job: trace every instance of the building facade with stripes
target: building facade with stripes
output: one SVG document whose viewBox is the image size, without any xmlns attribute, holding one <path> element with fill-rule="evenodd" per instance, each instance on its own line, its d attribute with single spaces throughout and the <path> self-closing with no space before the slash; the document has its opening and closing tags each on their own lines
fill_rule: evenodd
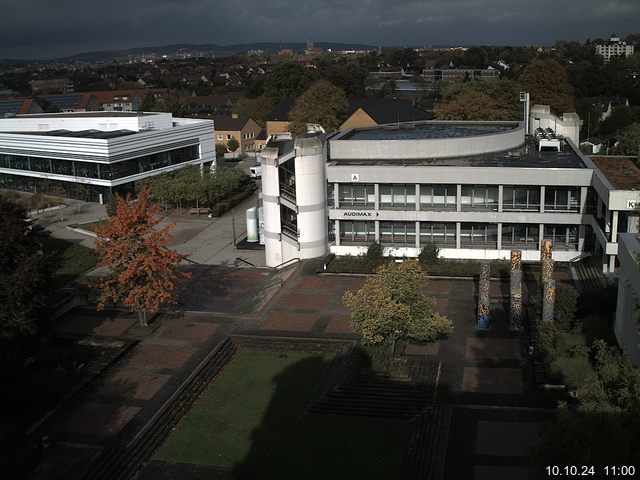
<svg viewBox="0 0 640 480">
<path fill-rule="evenodd" d="M 197 164 L 215 164 L 214 127 L 211 120 L 182 119 L 174 118 L 168 113 L 150 113 L 85 112 L 77 113 L 23 115 L 0 120 L 0 187 L 37 193 L 47 193 L 54 189 L 63 189 L 68 197 L 76 197 L 81 189 L 86 200 L 105 202 L 114 191 L 125 193 L 134 190 L 135 182 L 153 175 Z"/>
</svg>

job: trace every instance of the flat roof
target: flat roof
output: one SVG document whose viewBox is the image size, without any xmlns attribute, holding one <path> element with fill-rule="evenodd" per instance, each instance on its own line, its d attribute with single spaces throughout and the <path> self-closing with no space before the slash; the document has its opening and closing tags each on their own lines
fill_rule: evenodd
<svg viewBox="0 0 640 480">
<path fill-rule="evenodd" d="M 410 123 L 390 124 L 369 128 L 359 128 L 353 129 L 336 140 L 401 140 L 424 139 L 439 139 L 469 137 L 502 133 L 519 128 L 517 122 L 490 124 L 483 123 L 473 124 L 466 123 L 461 124 L 446 122 L 448 123 Z"/>
<path fill-rule="evenodd" d="M 599 156 L 590 157 L 598 169 L 601 171 L 616 190 L 640 190 L 640 167 L 638 166 L 637 157 Z"/>
<path fill-rule="evenodd" d="M 81 118 L 94 117 L 133 117 L 150 116 L 162 114 L 162 112 L 118 112 L 98 111 L 96 112 L 76 112 L 54 113 L 20 115 L 13 118 L 47 118 L 66 117 L 64 116 Z"/>
<path fill-rule="evenodd" d="M 330 162 L 335 165 L 355 165 L 388 166 L 418 165 L 431 166 L 472 167 L 498 167 L 521 168 L 562 168 L 579 169 L 588 168 L 584 163 L 579 155 L 574 152 L 569 146 L 565 146 L 561 152 L 551 151 L 541 151 L 540 153 L 529 138 L 527 143 L 518 148 L 506 151 L 489 153 L 462 157 L 410 159 L 345 159 L 329 158 Z"/>
<path fill-rule="evenodd" d="M 139 132 L 124 129 L 108 131 L 92 130 L 72 131 L 61 129 L 56 130 L 27 132 L 0 132 L 1 133 L 5 133 L 19 135 L 36 135 L 43 136 L 66 137 L 81 138 L 104 139 L 111 139 L 131 135 Z"/>
</svg>

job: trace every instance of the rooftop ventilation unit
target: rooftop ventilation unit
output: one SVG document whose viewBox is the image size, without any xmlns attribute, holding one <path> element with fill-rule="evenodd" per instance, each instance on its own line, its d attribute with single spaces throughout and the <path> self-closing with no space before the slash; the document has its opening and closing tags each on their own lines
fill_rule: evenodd
<svg viewBox="0 0 640 480">
<path fill-rule="evenodd" d="M 561 150 L 562 136 L 559 135 L 550 128 L 545 129 L 541 128 L 537 128 L 535 132 L 535 140 L 538 151 L 545 149 L 552 149 L 560 152 Z"/>
</svg>

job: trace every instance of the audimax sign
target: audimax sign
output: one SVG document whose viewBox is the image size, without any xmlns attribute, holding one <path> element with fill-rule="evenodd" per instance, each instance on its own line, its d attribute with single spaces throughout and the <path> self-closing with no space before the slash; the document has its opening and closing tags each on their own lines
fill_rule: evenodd
<svg viewBox="0 0 640 480">
<path fill-rule="evenodd" d="M 343 217 L 375 217 L 379 216 L 379 212 L 363 211 L 347 211 L 343 212 Z"/>
</svg>

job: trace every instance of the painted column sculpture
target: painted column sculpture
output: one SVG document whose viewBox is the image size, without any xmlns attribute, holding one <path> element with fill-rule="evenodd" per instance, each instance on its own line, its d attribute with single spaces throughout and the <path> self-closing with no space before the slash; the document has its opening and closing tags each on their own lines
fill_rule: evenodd
<svg viewBox="0 0 640 480">
<path fill-rule="evenodd" d="M 543 282 L 543 293 L 542 316 L 542 320 L 545 322 L 553 322 L 554 318 L 555 292 L 556 294 L 556 281 L 552 279 L 548 279 Z"/>
<path fill-rule="evenodd" d="M 553 275 L 555 263 L 551 258 L 545 258 L 542 262 L 542 282 L 544 283 L 545 280 L 549 280 L 553 279 Z"/>
<path fill-rule="evenodd" d="M 481 330 L 486 330 L 490 328 L 490 264 L 482 261 L 480 271 L 478 305 L 477 328 Z"/>
<path fill-rule="evenodd" d="M 546 258 L 552 258 L 552 241 L 550 240 L 543 240 L 542 245 L 540 259 L 542 263 Z"/>
<path fill-rule="evenodd" d="M 522 330 L 523 326 L 522 288 L 522 267 L 521 262 L 522 256 L 522 252 L 518 250 L 511 252 L 510 286 L 510 305 L 509 328 L 512 330 Z"/>
</svg>

